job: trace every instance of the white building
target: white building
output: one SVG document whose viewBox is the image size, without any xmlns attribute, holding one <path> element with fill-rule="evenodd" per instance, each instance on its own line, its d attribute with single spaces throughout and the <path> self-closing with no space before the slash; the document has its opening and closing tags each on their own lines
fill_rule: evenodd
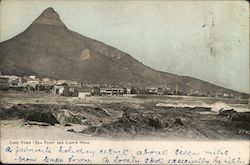
<svg viewBox="0 0 250 165">
<path fill-rule="evenodd" d="M 78 97 L 79 98 L 83 98 L 90 97 L 92 92 L 93 92 L 93 88 L 89 87 L 85 86 L 87 87 L 82 87 L 77 89 Z"/>
<path fill-rule="evenodd" d="M 87 92 L 78 92 L 78 98 L 84 98 L 92 96 L 91 95 L 91 93 Z"/>
</svg>

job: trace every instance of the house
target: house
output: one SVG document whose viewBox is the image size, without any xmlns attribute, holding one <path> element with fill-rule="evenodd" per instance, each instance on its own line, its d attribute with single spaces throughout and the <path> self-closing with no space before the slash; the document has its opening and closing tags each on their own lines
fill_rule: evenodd
<svg viewBox="0 0 250 165">
<path fill-rule="evenodd" d="M 123 94 L 131 94 L 131 86 L 125 85 L 127 86 L 122 87 L 123 89 Z"/>
<path fill-rule="evenodd" d="M 106 95 L 111 96 L 112 94 L 112 88 L 106 87 L 101 87 L 100 90 L 100 95 L 103 95 L 101 96 Z"/>
<path fill-rule="evenodd" d="M 4 77 L 0 77 L 0 88 L 5 88 L 9 87 L 9 78 Z"/>
<path fill-rule="evenodd" d="M 139 94 L 140 93 L 140 89 L 136 87 L 131 87 L 130 94 Z"/>
<path fill-rule="evenodd" d="M 101 87 L 100 90 L 100 94 L 103 95 L 110 96 L 115 95 L 119 96 L 118 95 L 120 96 L 124 94 L 124 88 L 114 87 Z"/>
<path fill-rule="evenodd" d="M 43 91 L 47 93 L 51 93 L 52 88 L 53 90 L 53 85 L 47 84 L 46 84 L 38 83 L 40 84 L 36 84 L 35 89 L 37 91 Z"/>
<path fill-rule="evenodd" d="M 131 88 L 127 87 L 126 88 L 126 94 L 131 94 Z"/>
<path fill-rule="evenodd" d="M 123 88 L 115 87 L 117 88 L 112 88 L 112 95 L 118 95 L 116 96 L 120 95 L 123 95 L 124 93 L 124 88 Z"/>
<path fill-rule="evenodd" d="M 32 75 L 28 77 L 30 78 L 28 79 L 36 80 L 37 79 L 36 76 Z"/>
<path fill-rule="evenodd" d="M 77 87 L 75 86 L 64 86 L 64 89 L 62 95 L 64 96 L 77 97 Z"/>
<path fill-rule="evenodd" d="M 12 82 L 16 81 L 16 79 L 17 81 L 19 77 L 14 75 L 2 75 L 1 77 L 2 81 L 1 79 L 2 83 L 6 81 L 7 78 L 8 80 L 8 86 L 12 86 Z M 4 79 L 6 80 L 3 80 Z"/>
<path fill-rule="evenodd" d="M 164 95 L 164 94 L 166 90 L 163 88 L 159 87 L 157 90 L 157 95 Z"/>
<path fill-rule="evenodd" d="M 218 97 L 222 97 L 220 98 L 224 97 L 224 91 L 219 89 L 219 90 L 216 91 L 215 96 Z"/>
<path fill-rule="evenodd" d="M 20 77 L 16 78 L 15 80 L 11 81 L 11 86 L 15 86 L 19 87 L 23 86 L 23 85 L 26 81 L 24 78 Z"/>
<path fill-rule="evenodd" d="M 124 90 L 124 94 L 131 94 L 132 85 L 129 83 L 127 84 L 126 84 L 123 86 Z"/>
<path fill-rule="evenodd" d="M 153 88 L 149 88 L 145 89 L 145 94 L 157 94 L 158 92 L 158 88 L 157 88 L 151 87 Z"/>
<path fill-rule="evenodd" d="M 173 95 L 174 93 L 175 92 L 171 91 L 171 89 L 167 87 L 165 88 L 163 88 L 163 95 Z M 161 93 L 161 90 L 157 90 L 160 91 Z"/>
<path fill-rule="evenodd" d="M 234 98 L 234 94 L 230 93 L 224 93 L 223 97 L 226 98 Z"/>
<path fill-rule="evenodd" d="M 78 98 L 83 98 L 90 97 L 93 92 L 94 91 L 92 87 L 85 86 L 83 87 L 77 88 L 77 94 Z"/>
<path fill-rule="evenodd" d="M 69 85 L 65 83 L 63 84 L 58 84 L 53 86 L 52 90 L 52 94 L 57 95 L 59 95 L 71 97 L 77 97 L 77 87 L 75 86 L 69 86 Z"/>
<path fill-rule="evenodd" d="M 23 86 L 26 87 L 30 87 L 35 89 L 36 85 L 40 83 L 40 81 L 38 80 L 28 79 L 24 84 L 23 82 Z"/>
<path fill-rule="evenodd" d="M 56 95 L 63 95 L 63 93 L 65 85 L 61 84 L 57 85 L 54 85 L 53 90 L 52 88 L 52 93 Z"/>
<path fill-rule="evenodd" d="M 93 87 L 92 88 L 92 94 L 95 95 L 100 95 L 101 94 L 100 92 L 100 88 L 101 87 L 95 86 Z"/>
</svg>

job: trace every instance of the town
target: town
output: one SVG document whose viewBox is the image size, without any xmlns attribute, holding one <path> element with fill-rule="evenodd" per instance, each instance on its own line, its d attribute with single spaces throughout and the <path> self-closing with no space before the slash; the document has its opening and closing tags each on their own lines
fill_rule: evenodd
<svg viewBox="0 0 250 165">
<path fill-rule="evenodd" d="M 80 82 L 69 80 L 57 80 L 50 78 L 39 78 L 33 75 L 27 76 L 6 75 L 2 75 L 0 71 L 0 91 L 7 91 L 9 90 L 27 92 L 41 92 L 53 95 L 57 95 L 69 97 L 73 97 L 84 98 L 94 96 L 123 96 L 146 95 L 177 95 L 186 96 L 209 97 L 232 98 L 236 99 L 240 96 L 237 96 L 232 93 L 224 93 L 219 90 L 217 91 L 216 95 L 205 95 L 197 91 L 186 93 L 179 91 L 177 89 L 171 89 L 166 86 L 150 87 L 134 87 L 131 85 L 113 85 L 101 84 L 103 85 L 95 84 L 88 84 L 85 82 Z"/>
</svg>

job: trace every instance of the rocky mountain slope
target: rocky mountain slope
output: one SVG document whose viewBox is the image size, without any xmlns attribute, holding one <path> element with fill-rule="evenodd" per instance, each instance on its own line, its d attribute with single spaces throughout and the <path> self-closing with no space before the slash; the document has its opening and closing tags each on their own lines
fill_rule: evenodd
<svg viewBox="0 0 250 165">
<path fill-rule="evenodd" d="M 223 88 L 191 77 L 181 76 L 169 73 L 157 71 L 143 64 L 126 53 L 100 42 L 81 35 L 68 29 L 61 20 L 59 16 L 54 10 L 53 8 L 48 8 L 23 32 L 9 40 L 0 43 L 0 69 L 4 74 L 27 75 L 35 75 L 39 77 L 49 77 L 57 79 L 64 79 L 75 80 L 92 84 L 127 85 L 131 85 L 139 87 L 149 87 L 166 86 L 174 90 L 177 86 L 179 91 L 185 92 L 198 91 L 203 94 L 214 93 L 218 90 L 223 93 L 240 93 Z"/>
</svg>

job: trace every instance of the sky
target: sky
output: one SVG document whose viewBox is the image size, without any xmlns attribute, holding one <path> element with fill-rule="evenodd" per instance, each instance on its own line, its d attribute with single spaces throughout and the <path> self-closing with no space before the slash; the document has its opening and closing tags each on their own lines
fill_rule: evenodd
<svg viewBox="0 0 250 165">
<path fill-rule="evenodd" d="M 17 35 L 26 29 L 46 8 L 51 7 L 59 14 L 61 19 L 68 28 L 83 35 L 103 42 L 109 45 L 128 53 L 138 60 L 154 69 L 167 72 L 194 77 L 228 88 L 243 92 L 249 93 L 249 5 L 247 1 L 161 1 L 140 0 L 142 1 L 122 0 L 115 1 L 111 0 L 80 0 L 73 0 L 69 1 L 63 0 L 2 0 L 0 4 L 0 42 L 5 41 Z"/>
</svg>

